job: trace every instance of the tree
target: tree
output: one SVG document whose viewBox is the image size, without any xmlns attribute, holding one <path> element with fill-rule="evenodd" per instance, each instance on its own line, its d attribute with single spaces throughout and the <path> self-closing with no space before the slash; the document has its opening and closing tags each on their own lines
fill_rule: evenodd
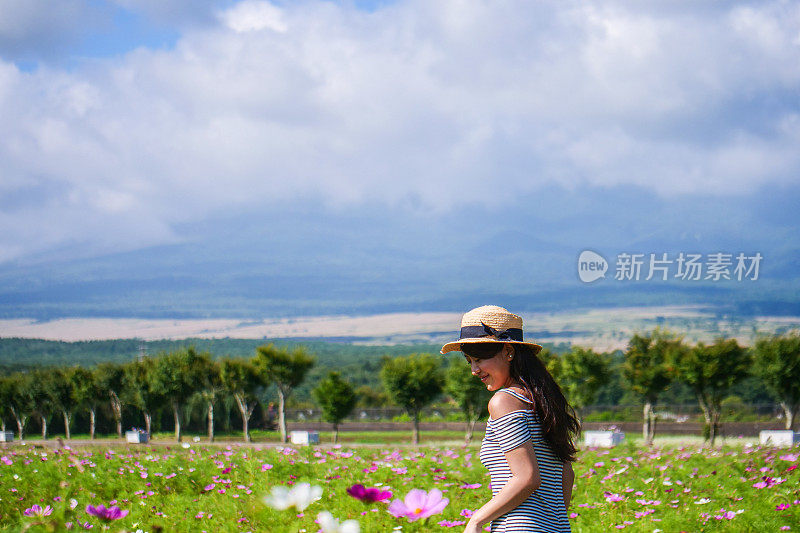
<svg viewBox="0 0 800 533">
<path fill-rule="evenodd" d="M 796 423 L 796 418 L 800 405 L 800 333 L 795 332 L 789 335 L 758 339 L 755 346 L 755 359 L 754 372 L 762 381 L 767 389 L 779 402 L 785 413 L 785 428 L 794 430 Z"/>
<path fill-rule="evenodd" d="M 623 370 L 627 387 L 644 400 L 643 417 L 643 437 L 647 445 L 652 445 L 655 433 L 656 416 L 654 410 L 659 395 L 670 385 L 673 377 L 669 362 L 675 359 L 675 352 L 685 349 L 680 339 L 671 334 L 657 328 L 651 334 L 643 336 L 636 333 L 630 340 L 625 355 Z"/>
<path fill-rule="evenodd" d="M 550 368 L 555 367 L 559 382 L 572 407 L 578 411 L 594 403 L 598 390 L 610 381 L 610 361 L 608 355 L 596 353 L 592 350 L 574 346 L 571 351 L 564 353 L 561 357 L 550 360 Z"/>
<path fill-rule="evenodd" d="M 216 361 L 209 360 L 206 367 L 201 370 L 201 380 L 199 384 L 198 394 L 205 405 L 207 417 L 207 431 L 209 442 L 214 442 L 214 405 L 219 399 L 225 389 L 222 382 L 220 366 Z"/>
<path fill-rule="evenodd" d="M 54 368 L 49 373 L 48 385 L 50 400 L 54 408 L 62 413 L 65 427 L 65 439 L 71 439 L 71 423 L 75 407 L 75 403 L 73 399 L 73 384 L 72 375 L 75 368 Z"/>
<path fill-rule="evenodd" d="M 189 399 L 198 389 L 202 379 L 202 369 L 207 368 L 211 358 L 209 353 L 198 353 L 192 346 L 186 349 L 164 354 L 157 358 L 154 370 L 154 376 L 152 381 L 155 392 L 163 397 L 172 406 L 175 424 L 175 438 L 180 443 L 182 436 L 182 421 L 181 410 Z"/>
<path fill-rule="evenodd" d="M 54 396 L 54 390 L 57 386 L 57 382 L 58 378 L 53 368 L 34 370 L 32 374 L 31 389 L 36 414 L 39 418 L 41 426 L 41 432 L 42 440 L 47 440 L 48 432 L 48 423 L 53 413 L 57 409 Z"/>
<path fill-rule="evenodd" d="M 124 386 L 123 382 L 124 372 L 122 365 L 116 363 L 106 362 L 98 365 L 95 370 L 95 376 L 96 384 L 100 391 L 109 399 L 112 413 L 116 423 L 117 437 L 122 439 L 122 411 L 123 403 L 121 397 Z"/>
<path fill-rule="evenodd" d="M 464 414 L 467 420 L 467 429 L 465 435 L 465 443 L 469 444 L 472 439 L 475 425 L 480 418 L 488 415 L 488 403 L 492 396 L 483 383 L 472 375 L 467 364 L 457 359 L 452 359 L 446 371 L 445 391 L 456 403 Z"/>
<path fill-rule="evenodd" d="M 94 440 L 96 433 L 96 418 L 97 408 L 101 398 L 108 394 L 101 389 L 98 379 L 99 374 L 97 370 L 91 370 L 81 367 L 75 367 L 72 372 L 71 376 L 73 401 L 76 407 L 80 409 L 86 409 L 89 411 L 90 433 L 90 439 Z"/>
<path fill-rule="evenodd" d="M 31 374 L 27 372 L 18 372 L 13 374 L 9 377 L 10 381 L 8 385 L 8 396 L 9 400 L 8 407 L 17 424 L 18 432 L 18 440 L 22 441 L 24 437 L 24 428 L 29 417 L 36 410 L 35 400 L 33 392 L 33 378 Z"/>
<path fill-rule="evenodd" d="M 251 437 L 249 431 L 249 422 L 257 402 L 257 389 L 263 384 L 252 362 L 240 359 L 224 359 L 221 365 L 220 372 L 221 382 L 229 393 L 235 398 L 241 414 L 243 425 L 243 433 L 245 442 L 251 442 Z"/>
<path fill-rule="evenodd" d="M 338 443 L 339 423 L 352 412 L 357 400 L 357 397 L 351 384 L 347 381 L 343 380 L 338 372 L 329 372 L 326 378 L 322 379 L 316 388 L 312 390 L 312 395 L 322 410 L 324 420 L 333 424 L 334 432 L 333 442 Z"/>
<path fill-rule="evenodd" d="M 419 417 L 421 410 L 441 394 L 444 383 L 444 378 L 440 369 L 439 361 L 430 354 L 412 354 L 408 356 L 385 360 L 380 372 L 381 378 L 385 388 L 395 403 L 405 409 L 408 414 L 412 417 L 414 426 L 413 437 L 413 444 L 419 444 Z"/>
<path fill-rule="evenodd" d="M 12 399 L 13 390 L 12 377 L 10 376 L 0 376 L 0 431 L 5 432 L 7 427 L 6 424 L 6 415 L 11 412 L 6 410 Z"/>
<path fill-rule="evenodd" d="M 356 388 L 357 404 L 358 407 L 369 407 L 367 408 L 383 407 L 389 403 L 389 399 L 385 392 L 376 389 L 367 385 L 362 385 Z"/>
<path fill-rule="evenodd" d="M 291 351 L 277 348 L 271 345 L 258 347 L 253 363 L 265 384 L 275 384 L 278 390 L 279 402 L 278 408 L 279 426 L 282 442 L 287 442 L 287 435 L 285 419 L 285 404 L 294 389 L 303 382 L 304 378 L 315 362 L 315 358 L 306 352 L 305 348 L 299 347 Z"/>
<path fill-rule="evenodd" d="M 560 363 L 559 356 L 551 350 L 545 347 L 540 350 L 537 356 L 542 362 L 557 382 L 560 382 Z"/>
<path fill-rule="evenodd" d="M 122 400 L 126 403 L 134 406 L 141 410 L 143 414 L 145 430 L 149 437 L 152 429 L 152 415 L 163 403 L 165 398 L 154 385 L 156 374 L 156 361 L 151 358 L 144 358 L 124 365 Z"/>
<path fill-rule="evenodd" d="M 676 352 L 674 364 L 676 376 L 690 386 L 696 395 L 705 419 L 705 434 L 713 447 L 719 431 L 719 423 L 721 412 L 721 402 L 728 389 L 747 375 L 751 362 L 750 354 L 733 339 L 719 339 L 714 344 L 706 345 L 699 343 L 690 349 Z"/>
</svg>

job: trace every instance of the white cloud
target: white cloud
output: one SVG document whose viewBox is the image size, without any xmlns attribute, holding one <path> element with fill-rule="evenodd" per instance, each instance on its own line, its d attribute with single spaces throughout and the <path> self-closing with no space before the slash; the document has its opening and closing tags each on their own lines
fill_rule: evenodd
<svg viewBox="0 0 800 533">
<path fill-rule="evenodd" d="M 2 205 L 0 248 L 6 259 L 69 242 L 96 242 L 123 248 L 176 238 L 171 227 L 212 213 L 321 198 L 336 208 L 355 208 L 363 202 L 416 205 L 426 209 L 451 209 L 455 199 L 500 204 L 505 194 L 527 193 L 547 185 L 638 185 L 663 193 L 745 194 L 766 183 L 796 182 L 800 164 L 796 147 L 800 131 L 795 94 L 800 84 L 800 5 L 783 2 L 695 7 L 694 2 L 672 5 L 619 2 L 406 1 L 368 13 L 329 2 L 270 3 L 245 0 L 220 13 L 217 25 L 189 28 L 171 51 L 139 49 L 121 58 L 92 61 L 68 72 L 50 68 L 24 74 L 8 63 L 0 63 L 0 195 L 14 196 L 34 182 L 48 184 L 58 195 L 32 194 L 22 211 L 12 200 Z"/>
<path fill-rule="evenodd" d="M 280 9 L 266 1 L 260 1 L 244 0 L 233 7 L 221 13 L 221 18 L 227 26 L 237 32 L 241 33 L 251 31 L 258 31 L 266 29 L 282 33 L 287 32 L 287 27 Z"/>
</svg>

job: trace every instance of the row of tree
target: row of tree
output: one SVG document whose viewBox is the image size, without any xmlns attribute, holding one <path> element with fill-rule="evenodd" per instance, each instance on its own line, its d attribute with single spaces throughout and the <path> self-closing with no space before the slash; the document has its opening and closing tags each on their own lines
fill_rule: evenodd
<svg viewBox="0 0 800 533">
<path fill-rule="evenodd" d="M 89 412 L 89 436 L 94 440 L 98 409 L 103 404 L 108 405 L 114 419 L 118 436 L 122 437 L 123 406 L 133 406 L 141 412 L 146 433 L 151 432 L 154 413 L 168 407 L 173 413 L 176 440 L 181 441 L 183 417 L 187 403 L 200 401 L 205 405 L 209 441 L 214 441 L 214 407 L 225 396 L 235 399 L 241 417 L 244 439 L 250 441 L 249 421 L 258 402 L 265 397 L 264 390 L 274 385 L 278 398 L 278 425 L 282 439 L 286 443 L 285 406 L 294 389 L 301 383 L 314 363 L 314 357 L 301 348 L 291 350 L 271 346 L 259 346 L 253 359 L 225 358 L 216 361 L 207 353 L 200 353 L 190 348 L 122 364 L 102 363 L 90 369 L 79 367 L 49 367 L 14 373 L 0 378 L 0 421 L 5 432 L 5 418 L 8 413 L 16 421 L 19 439 L 23 439 L 26 422 L 36 416 L 41 424 L 43 439 L 47 438 L 48 421 L 57 413 L 64 417 L 65 438 L 71 438 L 72 419 L 77 410 Z M 413 354 L 408 356 L 384 359 L 380 373 L 383 385 L 395 403 L 405 409 L 414 422 L 413 442 L 419 443 L 419 421 L 421 410 L 446 391 L 464 411 L 468 419 L 467 441 L 471 439 L 475 424 L 486 412 L 489 395 L 482 384 L 471 376 L 467 366 L 454 360 L 446 372 L 441 367 L 440 358 L 427 354 Z M 330 372 L 311 392 L 325 419 L 334 425 L 334 442 L 338 440 L 339 423 L 353 412 L 358 395 L 353 385 L 336 372 Z"/>
<path fill-rule="evenodd" d="M 275 387 L 278 401 L 278 425 L 282 439 L 286 441 L 285 407 L 288 399 L 305 378 L 316 361 L 303 347 L 288 349 L 260 345 L 252 359 L 230 358 L 215 360 L 210 355 L 188 348 L 124 364 L 102 363 L 90 369 L 79 367 L 51 367 L 0 377 L 0 419 L 5 430 L 5 409 L 15 419 L 21 440 L 28 417 L 39 417 L 44 439 L 47 435 L 47 421 L 55 414 L 63 414 L 66 437 L 70 437 L 71 420 L 77 409 L 89 412 L 90 438 L 94 438 L 96 416 L 99 404 L 108 404 L 121 437 L 123 405 L 132 406 L 141 411 L 146 431 L 150 433 L 153 413 L 168 407 L 173 413 L 176 439 L 180 441 L 184 407 L 190 400 L 205 405 L 209 440 L 214 440 L 214 407 L 222 398 L 233 398 L 241 416 L 244 438 L 250 441 L 249 422 L 258 403 L 264 401 L 266 388 Z M 722 398 L 737 384 L 750 375 L 756 375 L 786 411 L 786 428 L 793 428 L 800 401 L 800 334 L 760 339 L 751 349 L 740 346 L 734 339 L 721 339 L 712 344 L 687 345 L 680 336 L 658 329 L 646 335 L 634 335 L 629 342 L 621 367 L 624 385 L 643 402 L 643 432 L 646 442 L 652 443 L 656 424 L 655 408 L 661 395 L 673 384 L 688 386 L 696 397 L 705 416 L 707 436 L 713 444 L 719 430 Z M 466 440 L 470 441 L 476 422 L 485 415 L 490 394 L 459 357 L 451 359 L 448 367 L 442 368 L 440 355 L 414 354 L 405 357 L 383 358 L 379 374 L 384 389 L 394 403 L 407 411 L 414 424 L 413 442 L 418 443 L 420 411 L 445 393 L 461 408 L 468 421 Z M 613 377 L 612 354 L 577 347 L 559 356 L 545 349 L 540 355 L 578 412 L 594 403 L 598 391 Z M 358 395 L 351 383 L 332 371 L 311 391 L 315 402 L 322 410 L 324 420 L 334 424 L 334 439 L 338 438 L 338 424 L 353 411 Z"/>
<path fill-rule="evenodd" d="M 750 348 L 743 347 L 733 339 L 719 339 L 711 344 L 688 345 L 679 335 L 658 329 L 645 335 L 636 334 L 629 341 L 621 367 L 624 385 L 641 400 L 643 407 L 643 437 L 648 444 L 652 444 L 656 426 L 655 408 L 661 395 L 673 384 L 681 383 L 689 388 L 697 399 L 705 420 L 704 436 L 713 444 L 719 432 L 723 400 L 735 386 L 752 376 L 780 403 L 784 411 L 786 429 L 793 429 L 800 404 L 800 337 L 797 333 L 760 339 Z M 573 348 L 570 352 L 557 356 L 546 351 L 541 354 L 549 369 L 564 390 L 571 403 L 578 411 L 594 402 L 598 390 L 609 381 L 611 374 L 610 354 L 598 353 L 582 348 Z"/>
<path fill-rule="evenodd" d="M 0 419 L 4 432 L 6 413 L 10 414 L 16 422 L 19 438 L 23 439 L 25 424 L 31 416 L 36 416 L 41 424 L 43 438 L 47 438 L 47 421 L 55 414 L 63 415 L 66 438 L 70 438 L 73 414 L 79 410 L 89 411 L 90 438 L 95 438 L 98 407 L 107 402 L 115 420 L 118 437 L 122 436 L 123 405 L 132 405 L 141 411 L 146 432 L 151 432 L 153 414 L 166 406 L 173 411 L 175 438 L 181 441 L 183 417 L 187 401 L 201 399 L 206 407 L 209 440 L 214 441 L 214 407 L 224 394 L 234 398 L 241 414 L 245 439 L 250 440 L 248 425 L 260 391 L 273 384 L 277 389 L 279 404 L 279 422 L 282 438 L 286 442 L 286 430 L 284 410 L 286 400 L 314 363 L 314 358 L 302 348 L 287 350 L 270 345 L 259 347 L 251 360 L 228 358 L 214 360 L 209 353 L 200 353 L 191 348 L 163 354 L 154 358 L 145 358 L 125 364 L 102 363 L 92 368 L 75 367 L 47 367 L 26 372 L 16 372 L 0 379 Z"/>
<path fill-rule="evenodd" d="M 648 334 L 634 335 L 629 341 L 621 367 L 624 386 L 639 398 L 643 406 L 643 436 L 647 444 L 652 444 L 656 428 L 656 406 L 660 397 L 671 385 L 680 383 L 688 387 L 696 397 L 705 419 L 704 435 L 713 445 L 719 433 L 723 400 L 735 386 L 749 377 L 755 377 L 780 404 L 784 411 L 786 429 L 793 429 L 800 404 L 800 333 L 759 339 L 752 348 L 743 347 L 733 339 L 719 339 L 711 344 L 688 345 L 679 335 L 658 329 Z M 395 403 L 405 408 L 414 420 L 415 431 L 414 442 L 417 442 L 419 412 L 442 392 L 442 382 L 447 393 L 466 414 L 469 425 L 467 440 L 469 440 L 476 421 L 485 414 L 489 396 L 483 385 L 466 371 L 462 361 L 452 360 L 444 380 L 439 372 L 437 360 L 425 355 L 386 360 L 381 370 L 382 381 Z M 539 354 L 577 412 L 594 403 L 598 391 L 610 380 L 613 369 L 612 355 L 574 346 L 570 351 L 557 355 L 546 349 Z"/>
</svg>

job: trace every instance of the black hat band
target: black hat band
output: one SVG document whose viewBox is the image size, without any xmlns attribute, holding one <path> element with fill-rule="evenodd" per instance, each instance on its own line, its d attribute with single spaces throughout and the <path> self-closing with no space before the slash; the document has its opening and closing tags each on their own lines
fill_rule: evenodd
<svg viewBox="0 0 800 533">
<path fill-rule="evenodd" d="M 482 322 L 480 326 L 466 326 L 461 328 L 460 333 L 460 339 L 487 337 L 492 336 L 499 340 L 507 340 L 523 342 L 523 333 L 522 329 L 516 328 L 511 328 L 504 330 L 499 330 L 485 324 Z"/>
</svg>

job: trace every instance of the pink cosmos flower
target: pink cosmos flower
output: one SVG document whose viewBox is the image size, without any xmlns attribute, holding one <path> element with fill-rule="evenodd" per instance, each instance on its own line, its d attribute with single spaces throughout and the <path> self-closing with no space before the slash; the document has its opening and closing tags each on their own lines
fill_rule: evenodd
<svg viewBox="0 0 800 533">
<path fill-rule="evenodd" d="M 625 497 L 619 494 L 615 493 L 605 493 L 605 498 L 608 503 L 617 502 L 625 500 Z"/>
<path fill-rule="evenodd" d="M 87 505 L 86 512 L 91 515 L 95 516 L 105 521 L 117 520 L 126 516 L 129 512 L 128 510 L 122 510 L 118 507 L 114 506 L 107 508 L 102 504 L 97 506 Z"/>
<path fill-rule="evenodd" d="M 23 514 L 30 517 L 35 516 L 41 518 L 52 514 L 52 509 L 50 504 L 43 508 L 40 505 L 36 504 L 30 508 L 26 509 Z"/>
<path fill-rule="evenodd" d="M 394 494 L 390 491 L 383 491 L 376 487 L 367 488 L 360 484 L 356 484 L 346 489 L 347 493 L 353 497 L 364 502 L 381 502 L 390 499 Z"/>
<path fill-rule="evenodd" d="M 785 510 L 790 508 L 790 504 L 786 503 L 782 504 L 780 504 L 776 506 L 776 510 L 779 511 Z"/>
<path fill-rule="evenodd" d="M 5 456 L 0 457 L 0 461 L 9 466 L 14 464 L 13 463 L 8 457 L 4 455 Z"/>
<path fill-rule="evenodd" d="M 439 489 L 433 489 L 429 492 L 419 489 L 412 489 L 406 496 L 404 500 L 396 499 L 391 503 L 388 509 L 389 513 L 396 517 L 405 517 L 411 522 L 429 517 L 442 512 L 449 502 L 449 499 L 443 498 L 442 493 Z"/>
<path fill-rule="evenodd" d="M 461 521 L 457 520 L 453 521 L 444 520 L 437 523 L 437 524 L 442 527 L 446 527 L 450 528 L 464 525 L 467 523 L 465 521 Z"/>
<path fill-rule="evenodd" d="M 482 486 L 480 483 L 476 483 L 474 484 L 462 484 L 460 487 L 460 488 L 465 489 L 477 489 L 481 487 Z"/>
<path fill-rule="evenodd" d="M 646 506 L 654 505 L 658 505 L 662 502 L 659 500 L 654 500 L 636 499 L 635 501 L 641 505 Z"/>
</svg>

